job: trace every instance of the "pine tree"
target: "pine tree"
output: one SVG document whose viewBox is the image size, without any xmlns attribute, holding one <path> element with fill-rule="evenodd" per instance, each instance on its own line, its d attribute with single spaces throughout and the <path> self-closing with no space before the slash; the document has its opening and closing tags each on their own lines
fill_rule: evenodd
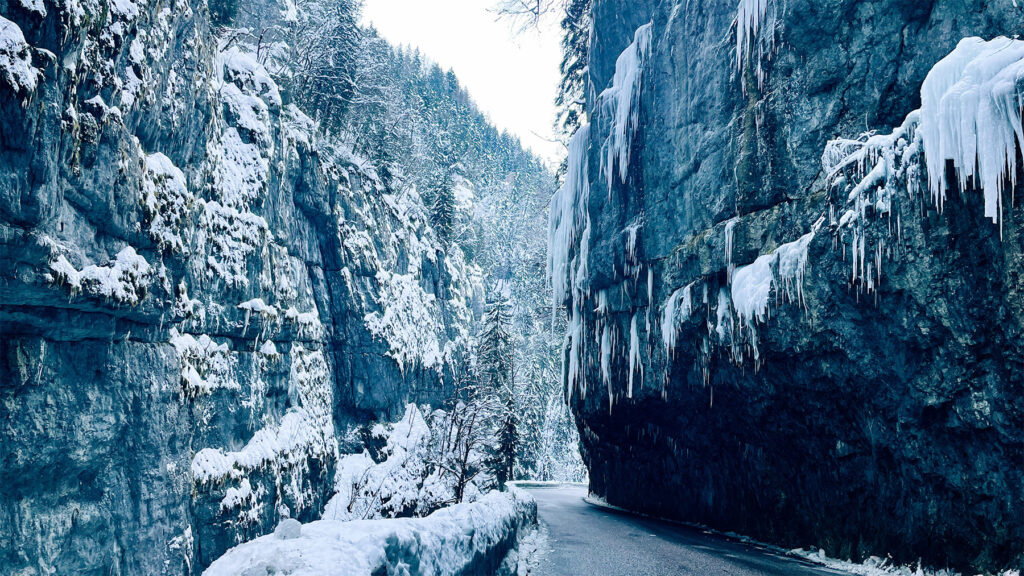
<svg viewBox="0 0 1024 576">
<path fill-rule="evenodd" d="M 434 200 L 431 209 L 431 223 L 442 245 L 446 247 L 450 246 L 454 235 L 456 215 L 456 208 L 453 182 L 450 177 L 443 177 L 435 192 Z"/>
<path fill-rule="evenodd" d="M 589 62 L 589 53 L 592 0 L 567 0 L 561 26 L 563 33 L 562 44 L 563 58 L 560 64 L 561 79 L 556 104 L 559 110 L 558 128 L 568 135 L 574 134 L 582 120 Z"/>
<path fill-rule="evenodd" d="M 513 369 L 514 353 L 511 331 L 512 320 L 509 303 L 505 298 L 500 297 L 490 305 L 486 314 L 478 354 L 481 384 L 497 396 L 500 409 L 498 421 L 498 442 L 494 450 L 493 459 L 496 478 L 501 485 L 513 478 L 516 455 L 518 447 L 517 430 L 518 425 L 515 402 Z"/>
</svg>

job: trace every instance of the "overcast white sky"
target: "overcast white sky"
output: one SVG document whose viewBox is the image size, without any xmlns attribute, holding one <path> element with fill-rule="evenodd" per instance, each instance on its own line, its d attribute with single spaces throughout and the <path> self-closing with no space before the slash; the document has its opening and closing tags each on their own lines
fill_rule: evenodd
<svg viewBox="0 0 1024 576">
<path fill-rule="evenodd" d="M 565 154 L 563 145 L 550 142 L 555 111 L 553 102 L 559 78 L 558 65 L 560 58 L 559 33 L 554 22 L 545 23 L 540 31 L 532 30 L 516 34 L 512 24 L 504 20 L 496 22 L 496 15 L 488 11 L 496 0 L 365 0 L 363 20 L 368 24 L 372 23 L 390 43 L 416 46 L 427 57 L 445 68 L 452 68 L 462 84 L 495 125 L 519 136 L 525 145 L 543 158 L 555 162 Z"/>
</svg>

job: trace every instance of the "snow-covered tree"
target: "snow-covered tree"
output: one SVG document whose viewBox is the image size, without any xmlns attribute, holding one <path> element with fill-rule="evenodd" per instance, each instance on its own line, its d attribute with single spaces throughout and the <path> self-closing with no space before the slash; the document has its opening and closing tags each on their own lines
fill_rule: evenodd
<svg viewBox="0 0 1024 576">
<path fill-rule="evenodd" d="M 560 24 L 563 34 L 562 41 L 563 57 L 560 63 L 561 80 L 555 102 L 559 110 L 558 128 L 567 136 L 571 136 L 580 125 L 584 111 L 585 97 L 589 59 L 592 0 L 566 0 L 564 14 Z"/>
</svg>

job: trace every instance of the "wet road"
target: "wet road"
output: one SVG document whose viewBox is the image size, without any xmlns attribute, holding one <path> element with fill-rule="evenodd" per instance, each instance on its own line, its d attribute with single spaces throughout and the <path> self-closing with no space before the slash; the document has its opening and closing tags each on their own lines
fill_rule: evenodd
<svg viewBox="0 0 1024 576">
<path fill-rule="evenodd" d="M 536 498 L 540 520 L 548 535 L 539 560 L 539 575 L 544 576 L 670 576 L 674 575 L 789 576 L 837 575 L 845 574 L 723 537 L 705 533 L 698 529 L 614 511 L 585 502 L 586 489 L 578 486 L 560 486 L 544 487 L 522 486 Z"/>
</svg>

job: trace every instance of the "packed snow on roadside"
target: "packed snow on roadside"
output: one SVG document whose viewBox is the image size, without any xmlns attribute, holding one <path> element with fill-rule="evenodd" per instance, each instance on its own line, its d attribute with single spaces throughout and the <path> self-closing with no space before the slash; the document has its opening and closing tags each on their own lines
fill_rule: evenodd
<svg viewBox="0 0 1024 576">
<path fill-rule="evenodd" d="M 862 576 L 963 576 L 958 572 L 946 569 L 934 570 L 922 568 L 921 566 L 905 566 L 893 565 L 890 560 L 872 556 L 860 563 L 835 559 L 826 556 L 823 550 L 806 550 L 800 548 L 789 551 L 789 553 L 823 565 L 828 568 Z M 998 576 L 1021 576 L 1021 572 L 1017 570 L 1006 570 L 998 574 Z"/>
<path fill-rule="evenodd" d="M 362 520 L 348 522 L 323 520 L 300 525 L 292 519 L 284 520 L 275 532 L 231 549 L 204 572 L 204 576 L 236 576 L 240 574 L 288 574 L 292 576 L 354 576 L 389 573 L 401 565 L 410 574 L 433 574 L 438 576 L 459 574 L 485 559 L 496 567 L 515 540 L 520 528 L 535 521 L 536 505 L 530 496 L 514 489 L 509 492 L 491 492 L 473 503 L 455 505 L 438 511 L 425 518 L 412 519 Z"/>
</svg>

